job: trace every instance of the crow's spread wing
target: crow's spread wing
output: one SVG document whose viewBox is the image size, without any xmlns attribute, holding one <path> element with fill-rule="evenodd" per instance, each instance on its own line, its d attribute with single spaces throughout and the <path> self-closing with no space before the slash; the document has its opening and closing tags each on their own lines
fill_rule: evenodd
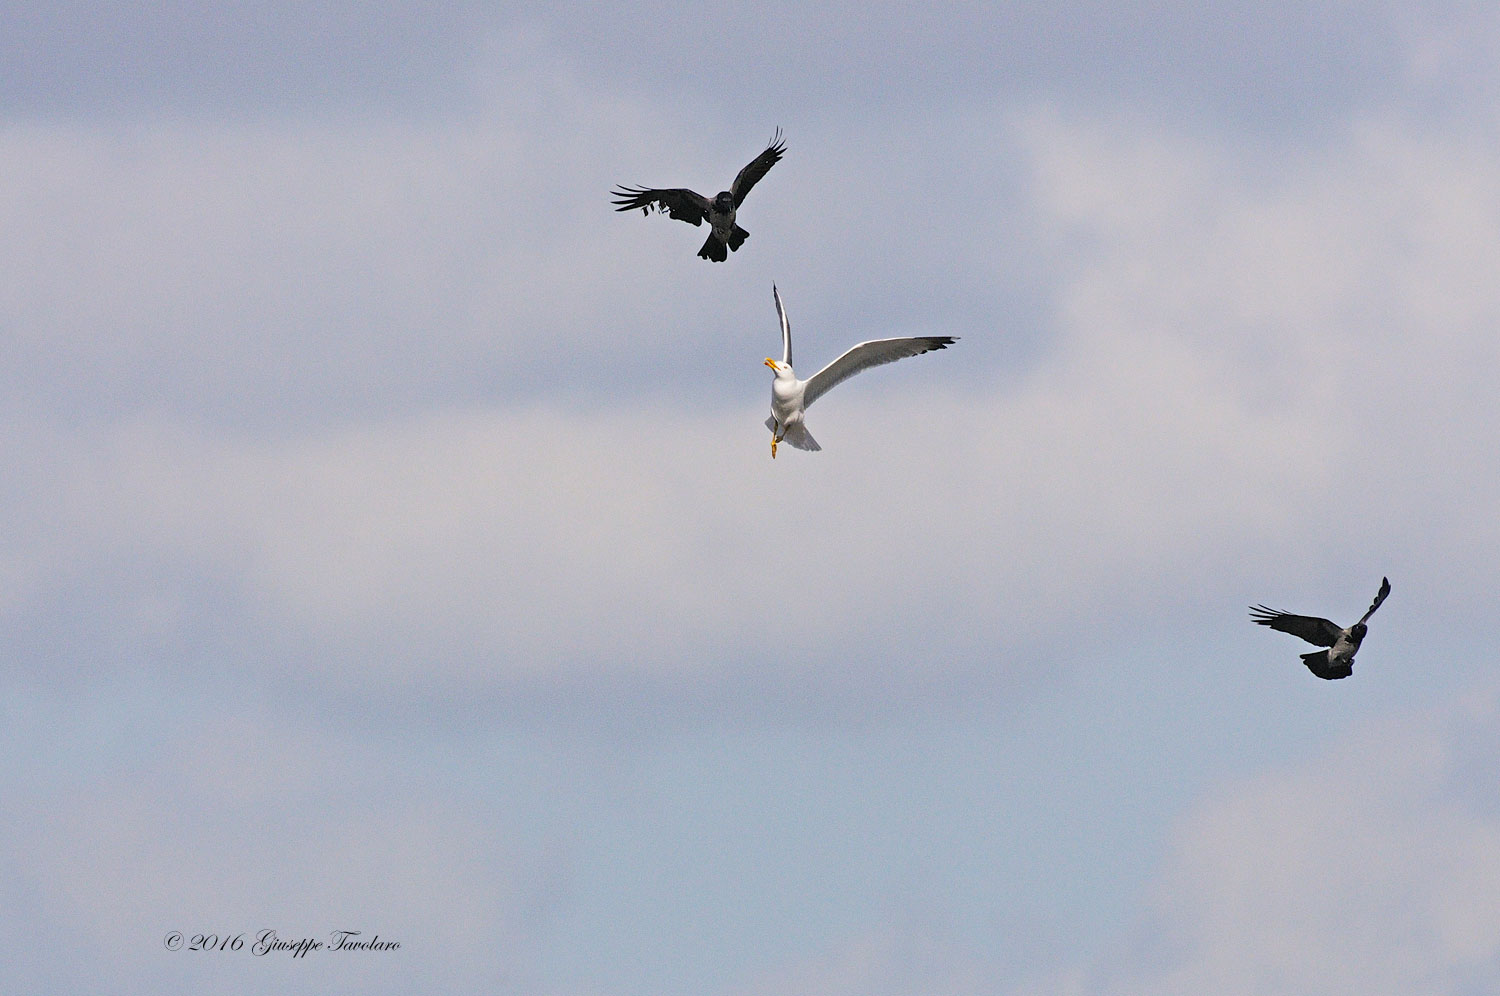
<svg viewBox="0 0 1500 996">
<path fill-rule="evenodd" d="M 696 192 L 684 188 L 654 189 L 621 186 L 610 192 L 616 199 L 612 202 L 618 211 L 640 209 L 647 215 L 653 207 L 660 212 L 669 214 L 671 218 L 698 226 L 708 217 L 710 202 Z"/>
<path fill-rule="evenodd" d="M 739 172 L 730 189 L 735 207 L 738 208 L 754 185 L 780 160 L 785 151 L 785 145 L 781 137 L 781 132 L 779 127 L 765 150 Z"/>
<path fill-rule="evenodd" d="M 1389 594 L 1391 589 L 1388 578 L 1383 578 L 1381 586 L 1374 600 L 1369 608 L 1359 621 L 1361 623 L 1365 623 L 1374 613 L 1380 606 Z"/>
<path fill-rule="evenodd" d="M 1343 630 L 1327 619 L 1291 614 L 1270 609 L 1261 605 L 1250 607 L 1251 618 L 1257 623 L 1298 637 L 1316 646 L 1333 647 Z"/>
</svg>

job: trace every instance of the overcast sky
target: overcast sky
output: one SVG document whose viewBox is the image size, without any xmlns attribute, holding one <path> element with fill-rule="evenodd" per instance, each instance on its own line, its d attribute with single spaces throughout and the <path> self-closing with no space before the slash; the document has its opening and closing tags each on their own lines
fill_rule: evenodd
<svg viewBox="0 0 1500 996">
<path fill-rule="evenodd" d="M 1500 686 L 1493 635 L 1500 626 L 1500 17 L 1490 4 L 1064 2 L 987 5 L 654 3 L 522 13 L 470 2 L 0 5 L 0 654 L 1 933 L 17 990 L 130 994 L 461 991 L 543 996 L 1004 996 L 1241 993 L 1471 996 L 1500 989 Z M 772 281 L 785 297 L 804 377 L 862 338 L 959 336 L 953 348 L 861 375 L 809 413 L 822 453 L 769 452 L 767 357 L 779 349 Z M 789 149 L 740 210 L 751 239 L 723 265 L 696 258 L 705 230 L 609 209 L 613 183 L 721 190 L 780 127 Z M 1301 642 L 1250 623 L 1252 602 L 1353 622 L 1388 575 L 1393 585 L 1347 681 L 1321 682 L 1300 665 Z M 168 951 L 169 934 L 257 935 L 297 940 L 349 929 L 400 943 L 392 952 Z"/>
</svg>

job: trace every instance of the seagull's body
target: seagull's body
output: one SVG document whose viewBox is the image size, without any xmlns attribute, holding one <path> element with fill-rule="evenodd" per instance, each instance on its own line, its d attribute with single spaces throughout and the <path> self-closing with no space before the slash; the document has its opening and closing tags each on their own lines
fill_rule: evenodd
<svg viewBox="0 0 1500 996">
<path fill-rule="evenodd" d="M 1367 622 L 1390 593 L 1389 579 L 1383 578 L 1381 586 L 1372 604 L 1359 621 L 1347 628 L 1342 629 L 1327 619 L 1292 614 L 1269 609 L 1263 605 L 1250 607 L 1251 617 L 1256 623 L 1297 636 L 1310 643 L 1327 649 L 1300 655 L 1304 663 L 1314 675 L 1327 680 L 1341 679 L 1351 675 L 1354 657 L 1367 633 Z"/>
<path fill-rule="evenodd" d="M 729 252 L 738 250 L 750 233 L 736 224 L 737 211 L 750 190 L 784 154 L 785 146 L 779 128 L 766 149 L 739 172 L 729 190 L 720 192 L 711 200 L 687 188 L 663 189 L 621 186 L 612 191 L 617 212 L 640 208 L 646 215 L 653 209 L 699 227 L 706 219 L 712 230 L 698 254 L 701 258 L 721 262 L 727 260 Z"/>
<path fill-rule="evenodd" d="M 794 447 L 808 451 L 818 451 L 822 448 L 806 429 L 804 424 L 806 382 L 797 379 L 789 364 L 781 366 L 771 365 L 774 375 L 772 387 L 771 415 L 766 424 L 773 431 L 772 454 L 774 459 L 778 441 L 785 441 Z"/>
<path fill-rule="evenodd" d="M 798 449 L 817 451 L 822 448 L 805 428 L 805 409 L 834 386 L 868 368 L 931 351 L 943 349 L 957 341 L 954 337 L 913 337 L 866 341 L 856 345 L 807 380 L 798 380 L 793 367 L 789 322 L 777 288 L 773 285 L 773 294 L 783 337 L 783 357 L 780 362 L 768 357 L 763 363 L 776 375 L 772 385 L 771 415 L 765 423 L 772 433 L 772 457 L 776 457 L 777 445 L 784 441 Z"/>
</svg>

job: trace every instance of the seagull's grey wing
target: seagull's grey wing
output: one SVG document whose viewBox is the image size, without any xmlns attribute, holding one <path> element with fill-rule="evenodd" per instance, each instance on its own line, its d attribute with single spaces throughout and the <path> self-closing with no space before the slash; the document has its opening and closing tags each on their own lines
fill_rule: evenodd
<svg viewBox="0 0 1500 996">
<path fill-rule="evenodd" d="M 1365 623 L 1374 613 L 1379 608 L 1390 592 L 1390 584 L 1387 578 L 1383 578 L 1381 586 L 1374 600 L 1369 608 L 1359 621 L 1359 623 Z"/>
<path fill-rule="evenodd" d="M 782 301 L 779 295 L 779 291 L 773 282 L 773 295 L 780 323 L 783 341 L 783 355 L 782 362 L 789 366 L 793 366 L 791 341 L 789 323 Z"/>
<path fill-rule="evenodd" d="M 778 128 L 767 148 L 738 173 L 730 189 L 735 207 L 739 207 L 751 189 L 781 158 L 785 151 L 785 145 L 781 138 L 781 132 Z"/>
<path fill-rule="evenodd" d="M 807 380 L 803 396 L 805 409 L 822 395 L 841 382 L 868 368 L 935 350 L 943 349 L 957 341 L 954 337 L 910 337 L 868 341 L 859 343 Z"/>
<path fill-rule="evenodd" d="M 1297 615 L 1270 609 L 1261 605 L 1250 607 L 1250 613 L 1254 622 L 1298 637 L 1316 646 L 1333 647 L 1343 630 L 1327 619 Z"/>
<path fill-rule="evenodd" d="M 684 188 L 656 189 L 622 186 L 610 192 L 616 199 L 612 202 L 618 211 L 641 209 L 645 215 L 653 209 L 669 214 L 671 218 L 699 226 L 708 216 L 710 201 L 693 191 Z"/>
</svg>

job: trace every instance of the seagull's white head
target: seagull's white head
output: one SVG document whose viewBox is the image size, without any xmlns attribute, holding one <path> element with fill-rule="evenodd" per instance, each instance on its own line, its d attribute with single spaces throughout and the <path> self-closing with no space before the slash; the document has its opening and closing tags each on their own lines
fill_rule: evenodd
<svg viewBox="0 0 1500 996">
<path fill-rule="evenodd" d="M 779 378 L 793 376 L 792 367 L 788 364 L 780 362 L 768 357 L 764 361 L 764 365 L 771 369 L 774 374 Z"/>
</svg>

